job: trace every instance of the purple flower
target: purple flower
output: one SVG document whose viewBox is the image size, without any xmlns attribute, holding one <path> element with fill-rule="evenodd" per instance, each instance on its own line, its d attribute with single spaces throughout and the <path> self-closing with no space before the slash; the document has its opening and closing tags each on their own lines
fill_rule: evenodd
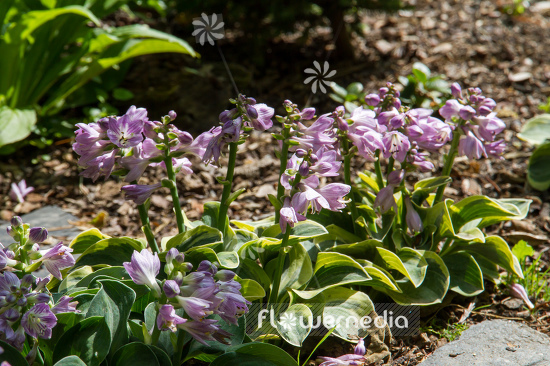
<svg viewBox="0 0 550 366">
<path fill-rule="evenodd" d="M 202 157 L 203 162 L 208 163 L 213 161 L 217 164 L 221 155 L 221 149 L 226 143 L 239 141 L 242 123 L 242 119 L 239 117 L 233 120 L 230 120 L 224 123 L 223 127 L 217 127 L 211 130 L 210 133 L 209 140 Z"/>
<path fill-rule="evenodd" d="M 196 340 L 204 345 L 209 346 L 206 341 L 217 341 L 225 343 L 225 339 L 231 336 L 231 334 L 219 328 L 216 324 L 218 320 L 212 319 L 205 319 L 201 321 L 187 321 L 187 322 L 178 324 L 177 327 L 187 332 Z"/>
<path fill-rule="evenodd" d="M 43 227 L 34 227 L 29 229 L 29 242 L 32 243 L 41 243 L 45 241 L 47 239 L 48 233 L 47 229 Z"/>
<path fill-rule="evenodd" d="M 463 106 L 459 111 L 459 117 L 466 121 L 472 120 L 476 113 L 476 111 L 473 107 L 469 106 Z"/>
<path fill-rule="evenodd" d="M 464 155 L 471 159 L 479 159 L 483 156 L 487 156 L 483 143 L 471 132 L 473 131 L 468 131 L 465 136 L 462 136 L 460 141 L 458 150 L 460 155 Z"/>
<path fill-rule="evenodd" d="M 14 273 L 10 272 L 3 272 L 5 273 L 0 273 L 0 292 L 3 291 L 10 293 L 17 291 L 20 287 L 21 283 L 19 279 Z"/>
<path fill-rule="evenodd" d="M 173 332 L 177 332 L 177 325 L 187 322 L 187 320 L 177 315 L 173 306 L 164 304 L 160 309 L 157 318 L 157 325 L 158 329 L 163 330 L 169 330 Z"/>
<path fill-rule="evenodd" d="M 310 170 L 315 173 L 319 176 L 330 177 L 339 175 L 338 172 L 341 166 L 342 162 L 338 160 L 338 153 L 334 150 L 328 150 L 324 148 L 319 150 L 315 154 L 317 160 L 314 164 L 308 167 L 308 173 Z M 309 174 L 305 174 L 299 173 L 303 176 L 307 176 Z"/>
<path fill-rule="evenodd" d="M 439 109 L 439 114 L 447 120 L 451 120 L 453 117 L 457 117 L 459 116 L 459 112 L 461 108 L 462 107 L 458 101 L 453 99 L 454 100 L 448 100 L 444 106 Z"/>
<path fill-rule="evenodd" d="M 394 170 L 388 175 L 387 184 L 396 187 L 400 185 L 403 180 L 405 174 L 405 170 L 403 169 L 399 169 L 401 170 Z"/>
<path fill-rule="evenodd" d="M 353 354 L 344 355 L 336 358 L 326 357 L 319 357 L 317 358 L 324 361 L 318 366 L 353 366 L 364 365 L 366 360 L 364 356 Z"/>
<path fill-rule="evenodd" d="M 364 340 L 363 338 L 359 338 L 359 340 L 355 347 L 354 348 L 354 353 L 355 355 L 364 356 L 366 353 L 366 349 L 365 345 Z"/>
<path fill-rule="evenodd" d="M 282 208 L 280 210 L 280 219 L 279 223 L 281 228 L 281 232 L 285 234 L 287 226 L 294 227 L 295 223 L 306 220 L 306 217 L 298 213 L 297 213 L 295 209 L 291 203 L 291 200 L 287 197 Z"/>
<path fill-rule="evenodd" d="M 350 128 L 347 136 L 354 146 L 356 146 L 358 150 L 358 154 L 364 158 L 369 161 L 375 161 L 376 159 L 375 154 L 376 150 L 383 150 L 384 146 L 382 142 L 382 134 L 371 129 L 367 127 L 360 126 L 356 126 L 354 123 Z"/>
<path fill-rule="evenodd" d="M 12 183 L 11 185 L 11 189 L 9 195 L 12 200 L 16 200 L 20 202 L 20 203 L 24 202 L 24 197 L 29 193 L 35 190 L 34 189 L 33 187 L 27 187 L 25 180 L 24 179 L 17 183 Z"/>
<path fill-rule="evenodd" d="M 429 155 L 426 153 L 421 153 L 416 149 L 411 149 L 409 155 L 407 159 L 409 163 L 410 163 L 420 170 L 422 172 L 427 172 L 432 171 L 434 168 L 434 164 L 426 160 L 426 158 Z"/>
<path fill-rule="evenodd" d="M 423 224 L 419 214 L 414 208 L 409 196 L 406 196 L 404 199 L 406 207 L 406 222 L 407 226 L 413 234 L 419 233 L 423 231 Z"/>
<path fill-rule="evenodd" d="M 502 155 L 503 151 L 504 152 L 506 145 L 503 139 L 497 141 L 485 144 L 485 150 L 488 156 L 491 157 L 503 159 Z"/>
<path fill-rule="evenodd" d="M 392 110 L 381 112 L 378 117 L 378 123 L 382 125 L 387 126 L 392 118 L 399 115 L 399 112 L 394 108 L 390 109 Z"/>
<path fill-rule="evenodd" d="M 13 252 L 10 251 L 3 247 L 1 243 L 0 244 L 0 270 L 6 267 L 7 266 L 15 266 L 17 263 L 17 261 L 13 259 Z"/>
<path fill-rule="evenodd" d="M 21 323 L 26 333 L 33 337 L 47 339 L 51 338 L 52 333 L 52 329 L 57 323 L 57 318 L 52 312 L 47 304 L 41 303 L 34 306 L 24 314 L 21 320 Z"/>
<path fill-rule="evenodd" d="M 346 207 L 346 202 L 343 197 L 350 193 L 351 187 L 347 185 L 339 183 L 331 183 L 321 188 L 316 190 L 320 197 L 318 197 L 312 201 L 312 209 L 315 211 L 320 211 L 321 207 L 333 211 L 339 211 Z"/>
<path fill-rule="evenodd" d="M 451 92 L 454 98 L 460 99 L 462 96 L 462 90 L 460 84 L 459 84 L 456 82 L 451 84 Z"/>
<path fill-rule="evenodd" d="M 114 168 L 117 150 L 116 149 L 111 151 L 90 160 L 87 164 L 87 168 L 79 174 L 83 176 L 83 177 L 90 178 L 95 182 L 100 176 L 105 176 L 105 180 L 110 176 Z"/>
<path fill-rule="evenodd" d="M 374 131 L 380 131 L 380 127 L 377 121 L 375 112 L 369 109 L 365 109 L 361 106 L 353 110 L 351 114 L 350 118 L 356 126 L 368 127 L 370 129 Z"/>
<path fill-rule="evenodd" d="M 42 261 L 47 270 L 55 277 L 60 280 L 62 280 L 62 276 L 60 270 L 74 266 L 75 262 L 74 257 L 70 253 L 74 250 L 66 246 L 61 243 L 57 243 L 54 247 L 47 251 L 45 253 L 39 261 Z"/>
<path fill-rule="evenodd" d="M 397 213 L 397 207 L 395 199 L 393 194 L 394 192 L 394 187 L 390 185 L 381 189 L 376 196 L 374 204 L 374 209 L 379 208 L 380 212 L 383 214 L 390 210 L 393 206 L 396 213 Z"/>
<path fill-rule="evenodd" d="M 306 108 L 301 111 L 300 115 L 303 120 L 310 120 L 314 118 L 316 110 L 314 109 L 316 108 Z"/>
<path fill-rule="evenodd" d="M 176 299 L 181 307 L 182 307 L 188 316 L 195 320 L 203 320 L 207 316 L 212 314 L 213 312 L 211 309 L 213 303 L 204 299 L 195 297 L 187 297 L 177 296 Z"/>
<path fill-rule="evenodd" d="M 156 143 L 152 139 L 146 138 L 142 143 L 134 147 L 132 155 L 123 157 L 120 161 L 121 165 L 129 171 L 124 180 L 127 182 L 137 181 L 143 174 L 147 167 L 151 164 L 150 160 L 157 157 L 161 156 L 162 152 L 156 147 Z"/>
<path fill-rule="evenodd" d="M 180 294 L 180 287 L 178 283 L 174 280 L 168 280 L 163 284 L 163 288 L 164 292 L 168 298 L 172 298 Z"/>
<path fill-rule="evenodd" d="M 108 124 L 107 136 L 112 143 L 121 148 L 124 148 L 136 146 L 143 141 L 143 137 L 142 133 L 144 128 L 144 123 L 142 119 L 130 118 L 133 116 L 126 114 L 118 118 L 110 117 Z"/>
<path fill-rule="evenodd" d="M 391 131 L 383 136 L 384 152 L 384 157 L 388 158 L 391 156 L 396 160 L 403 163 L 407 155 L 411 146 L 410 142 L 406 136 L 401 133 L 397 131 Z"/>
<path fill-rule="evenodd" d="M 248 307 L 246 306 L 252 304 L 248 301 L 239 293 L 224 291 L 222 291 L 216 296 L 222 299 L 222 301 L 218 308 L 218 313 L 223 320 L 229 323 L 237 325 L 237 319 L 243 315 L 248 312 Z"/>
<path fill-rule="evenodd" d="M 72 299 L 73 301 L 73 297 L 65 296 L 64 294 L 55 306 L 51 309 L 54 314 L 70 312 L 79 312 L 81 311 L 75 309 L 78 304 L 78 302 L 76 301 L 71 302 Z"/>
<path fill-rule="evenodd" d="M 534 305 L 533 304 L 530 300 L 528 295 L 525 289 L 522 285 L 515 283 L 510 286 L 509 287 L 509 291 L 512 296 L 519 299 L 522 299 L 526 305 L 530 310 L 534 309 Z"/>
<path fill-rule="evenodd" d="M 247 110 L 250 121 L 254 129 L 260 131 L 265 131 L 273 126 L 273 122 L 271 119 L 274 114 L 274 109 L 265 104 L 261 103 L 259 104 L 251 105 L 247 105 Z M 253 110 L 256 113 L 249 113 Z M 250 114 L 255 114 L 254 116 Z"/>
<path fill-rule="evenodd" d="M 380 103 L 381 100 L 379 95 L 377 94 L 369 94 L 365 96 L 365 101 L 367 104 L 367 105 L 375 107 L 376 106 Z"/>
<path fill-rule="evenodd" d="M 139 205 L 144 204 L 146 200 L 150 197 L 153 192 L 162 186 L 161 182 L 151 185 L 141 185 L 135 184 L 123 186 L 121 189 L 125 192 L 126 198 L 133 201 Z"/>
<path fill-rule="evenodd" d="M 477 132 L 480 137 L 487 141 L 491 142 L 495 140 L 495 136 L 503 131 L 506 127 L 505 123 L 501 119 L 497 118 L 495 114 L 492 113 L 484 117 L 480 116 L 474 119 L 478 126 Z"/>
<path fill-rule="evenodd" d="M 157 297 L 161 297 L 161 289 L 156 281 L 156 277 L 159 273 L 160 269 L 160 261 L 156 252 L 153 256 L 153 254 L 146 249 L 144 249 L 140 252 L 134 251 L 130 262 L 124 262 L 123 265 L 135 284 L 145 285 L 153 291 Z"/>
</svg>

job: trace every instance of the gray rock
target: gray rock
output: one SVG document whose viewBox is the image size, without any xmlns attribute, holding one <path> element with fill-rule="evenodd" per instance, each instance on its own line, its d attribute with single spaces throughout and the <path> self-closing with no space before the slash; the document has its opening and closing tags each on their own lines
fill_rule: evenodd
<svg viewBox="0 0 550 366">
<path fill-rule="evenodd" d="M 518 322 L 499 320 L 491 320 L 477 324 L 464 331 L 460 338 L 438 349 L 421 364 L 421 366 L 462 366 L 466 365 L 491 366 L 550 366 L 550 337 Z"/>
<path fill-rule="evenodd" d="M 33 227 L 45 227 L 48 231 L 50 236 L 62 240 L 66 245 L 81 231 L 69 223 L 69 221 L 77 221 L 78 218 L 56 206 L 45 206 L 21 217 L 24 223 L 29 223 Z M 5 221 L 0 221 L 0 243 L 8 244 L 13 242 L 11 237 L 7 234 L 6 229 L 10 224 Z"/>
</svg>

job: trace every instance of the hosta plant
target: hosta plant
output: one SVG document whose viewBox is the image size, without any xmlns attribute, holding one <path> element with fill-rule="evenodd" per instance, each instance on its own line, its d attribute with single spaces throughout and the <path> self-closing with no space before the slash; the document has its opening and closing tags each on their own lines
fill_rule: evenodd
<svg viewBox="0 0 550 366">
<path fill-rule="evenodd" d="M 88 365 L 111 364 L 142 364 L 177 365 L 194 357 L 218 365 L 247 362 L 258 364 L 296 365 L 301 363 L 271 343 L 281 339 L 299 348 L 307 337 L 318 330 L 358 343 L 359 354 L 345 358 L 359 362 L 377 362 L 389 355 L 387 323 L 375 329 L 341 320 L 341 314 L 357 319 L 379 319 L 371 295 L 382 294 L 400 304 L 428 305 L 441 302 L 449 290 L 470 297 L 484 291 L 484 279 L 497 280 L 501 268 L 522 278 L 521 265 L 502 237 L 484 234 L 483 228 L 502 221 L 520 219 L 526 216 L 530 201 L 472 196 L 456 202 L 444 198 L 456 154 L 472 159 L 499 158 L 506 145 L 496 137 L 506 126 L 494 113 L 495 102 L 474 88 L 462 91 L 458 84 L 452 85 L 453 97 L 438 112 L 445 120 L 435 118 L 431 109 L 407 107 L 401 103 L 399 92 L 390 83 L 377 93 L 364 96 L 365 104 L 347 113 L 342 106 L 319 116 L 314 108 L 302 109 L 287 99 L 283 104 L 286 114 L 274 117 L 274 109 L 242 94 L 230 101 L 234 107 L 219 114 L 220 124 L 194 138 L 171 123 L 178 116 L 172 111 L 158 121 L 150 120 L 146 110 L 132 106 L 123 116 L 106 117 L 92 124 L 79 124 L 73 147 L 84 177 L 94 180 L 116 176 L 126 182 L 121 191 L 137 205 L 145 239 L 107 237 L 95 228 L 79 234 L 67 247 L 61 244 L 43 253 L 37 245 L 46 231 L 26 226 L 15 219 L 9 231 L 15 242 L 2 250 L 3 280 L 25 283 L 4 290 L 2 327 L 12 336 L 3 338 L 4 357 L 12 363 L 24 365 L 23 356 L 50 365 L 82 362 Z M 279 125 L 273 134 L 281 163 L 276 194 L 267 196 L 276 211 L 272 217 L 252 222 L 229 220 L 229 206 L 245 189 L 232 191 L 237 152 L 252 130 L 264 131 L 273 127 L 274 118 Z M 216 179 L 223 187 L 220 202 L 206 202 L 201 220 L 189 221 L 180 207 L 176 174 L 194 174 L 188 154 L 196 155 L 206 164 L 219 165 L 221 155 L 228 154 L 226 175 Z M 178 235 L 157 239 L 148 217 L 149 198 L 153 192 L 164 189 L 171 193 Z M 148 185 L 140 184 L 142 174 L 151 166 L 163 169 L 166 178 Z M 434 172 L 437 154 L 448 148 L 441 173 L 422 180 L 415 179 L 415 172 Z M 245 323 L 255 325 L 263 315 L 278 312 L 265 332 L 245 331 Z M 36 281 L 28 276 L 43 264 L 54 277 Z M 371 162 L 374 169 L 355 174 L 351 167 L 356 159 Z M 289 327 L 286 321 L 293 318 L 309 319 L 305 327 Z M 361 339 L 371 334 L 371 344 L 363 351 Z"/>
</svg>

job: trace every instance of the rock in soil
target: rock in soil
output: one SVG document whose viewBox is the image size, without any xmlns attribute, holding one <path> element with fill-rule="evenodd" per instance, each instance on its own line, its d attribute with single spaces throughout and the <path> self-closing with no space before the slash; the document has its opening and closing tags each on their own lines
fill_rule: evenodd
<svg viewBox="0 0 550 366">
<path fill-rule="evenodd" d="M 421 364 L 421 366 L 462 366 L 466 365 L 497 366 L 508 365 L 521 366 L 534 365 L 539 366 L 550 365 L 550 338 L 546 335 L 532 329 L 526 325 L 511 321 L 493 320 L 482 322 L 471 327 L 462 334 L 459 340 L 454 341 L 438 349 Z"/>
</svg>

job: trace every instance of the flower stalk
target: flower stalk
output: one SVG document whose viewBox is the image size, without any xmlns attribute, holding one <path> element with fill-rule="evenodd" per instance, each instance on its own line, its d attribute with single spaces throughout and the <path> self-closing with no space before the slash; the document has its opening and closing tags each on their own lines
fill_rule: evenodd
<svg viewBox="0 0 550 366">
<path fill-rule="evenodd" d="M 166 168 L 168 178 L 172 183 L 169 188 L 172 198 L 176 219 L 177 224 L 178 232 L 181 233 L 185 232 L 184 220 L 179 198 L 173 165 L 171 157 L 165 157 L 164 161 Z"/>
<path fill-rule="evenodd" d="M 230 202 L 227 201 L 231 193 L 235 165 L 238 146 L 238 142 L 233 142 L 229 144 L 229 158 L 226 177 L 225 181 L 223 183 L 224 186 L 221 199 L 218 220 L 218 228 L 223 234 L 224 232 L 224 238 L 227 234 L 225 230 L 227 219 L 227 214 Z"/>
<path fill-rule="evenodd" d="M 442 176 L 448 176 L 450 175 L 455 158 L 458 152 L 458 148 L 461 134 L 458 131 L 458 126 L 456 127 L 451 145 L 450 150 L 445 160 L 444 166 L 442 172 Z M 446 184 L 438 187 L 432 206 L 440 202 L 442 198 L 444 191 L 446 187 Z"/>
</svg>

